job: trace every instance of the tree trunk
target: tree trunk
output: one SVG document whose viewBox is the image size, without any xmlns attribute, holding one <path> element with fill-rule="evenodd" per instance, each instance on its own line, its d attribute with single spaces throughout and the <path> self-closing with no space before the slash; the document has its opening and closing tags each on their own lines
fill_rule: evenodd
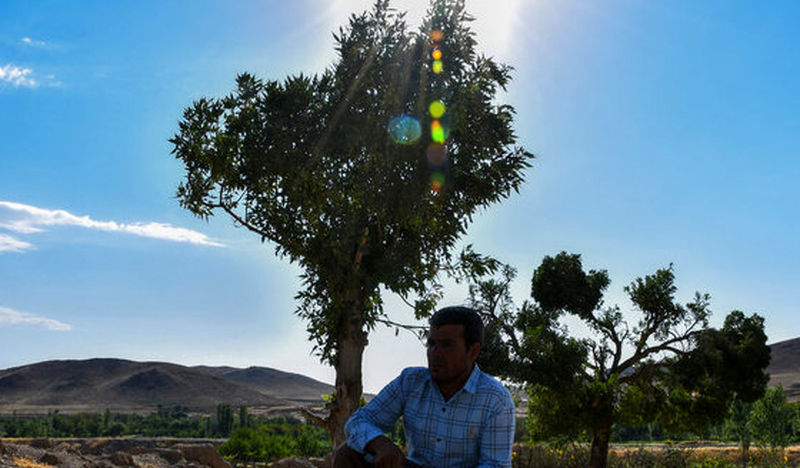
<svg viewBox="0 0 800 468">
<path fill-rule="evenodd" d="M 344 431 L 344 425 L 352 414 L 359 408 L 363 389 L 362 380 L 362 364 L 363 354 L 367 341 L 367 335 L 361 323 L 354 320 L 344 329 L 340 339 L 335 364 L 336 375 L 335 388 L 335 404 L 331 408 L 328 418 L 329 430 L 335 447 L 347 440 Z"/>
<path fill-rule="evenodd" d="M 593 437 L 588 468 L 606 468 L 607 466 L 608 454 L 611 430 L 611 426 L 609 424 L 608 426 L 593 430 Z"/>
<path fill-rule="evenodd" d="M 326 406 L 329 411 L 327 417 L 323 418 L 313 414 L 306 410 L 301 410 L 302 415 L 308 420 L 322 427 L 329 433 L 334 448 L 347 441 L 344 431 L 344 425 L 352 414 L 359 408 L 363 389 L 362 380 L 362 363 L 363 353 L 367 343 L 367 334 L 363 329 L 363 323 L 355 320 L 348 323 L 340 332 L 334 366 L 336 373 L 334 400 Z"/>
<path fill-rule="evenodd" d="M 749 439 L 743 439 L 741 445 L 741 464 L 743 468 L 747 467 L 749 460 L 749 453 L 750 443 Z"/>
</svg>

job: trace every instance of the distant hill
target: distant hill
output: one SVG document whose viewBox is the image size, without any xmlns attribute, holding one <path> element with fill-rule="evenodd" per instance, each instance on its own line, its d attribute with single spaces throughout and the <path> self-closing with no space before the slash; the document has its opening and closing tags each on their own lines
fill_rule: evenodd
<svg viewBox="0 0 800 468">
<path fill-rule="evenodd" d="M 800 399 L 800 338 L 795 338 L 770 345 L 771 351 L 771 361 L 767 371 L 770 375 L 769 387 L 773 387 L 781 384 L 786 392 L 788 398 L 792 401 Z"/>
<path fill-rule="evenodd" d="M 199 367 L 207 372 L 233 382 L 239 383 L 262 393 L 276 398 L 298 402 L 317 403 L 321 400 L 321 395 L 330 394 L 334 391 L 332 386 L 299 374 L 285 372 L 270 368 L 260 367 L 250 367 L 246 369 L 238 369 L 226 367 L 217 368 Z"/>
<path fill-rule="evenodd" d="M 331 386 L 298 374 L 288 373 L 268 368 L 253 367 L 246 369 L 201 366 L 189 367 L 164 362 L 139 362 L 117 359 L 90 359 L 48 361 L 0 371 L 0 412 L 41 413 L 57 409 L 62 412 L 102 412 L 107 408 L 113 411 L 128 412 L 151 411 L 160 404 L 166 407 L 180 405 L 199 411 L 213 411 L 217 404 L 245 405 L 269 411 L 279 409 L 290 410 L 321 403 L 320 394 L 333 392 Z"/>
</svg>

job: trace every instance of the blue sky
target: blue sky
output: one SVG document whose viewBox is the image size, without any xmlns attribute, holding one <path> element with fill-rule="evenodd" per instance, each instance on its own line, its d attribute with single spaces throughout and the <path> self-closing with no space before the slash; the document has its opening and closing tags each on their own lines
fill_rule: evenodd
<svg viewBox="0 0 800 468">
<path fill-rule="evenodd" d="M 0 6 L 0 369 L 50 359 L 109 357 L 197 364 L 277 367 L 332 381 L 333 372 L 311 356 L 303 325 L 293 314 L 299 269 L 273 256 L 273 249 L 220 215 L 205 223 L 179 207 L 173 195 L 183 173 L 168 144 L 184 108 L 201 96 L 223 96 L 233 88 L 235 74 L 245 71 L 277 80 L 291 73 L 318 73 L 334 60 L 332 33 L 353 12 L 369 8 L 368 0 L 110 2 L 4 1 Z M 795 319 L 800 270 L 800 187 L 800 6 L 795 2 L 703 2 L 467 0 L 481 49 L 515 67 L 514 80 L 501 99 L 517 107 L 516 131 L 522 144 L 538 156 L 520 193 L 478 215 L 465 241 L 520 269 L 514 292 L 519 302 L 527 296 L 531 272 L 544 256 L 564 250 L 583 254 L 586 267 L 609 269 L 612 281 L 607 300 L 627 307 L 621 288 L 635 278 L 674 262 L 680 298 L 687 301 L 696 289 L 711 293 L 714 326 L 733 308 L 765 316 L 770 343 L 800 336 L 800 321 Z M 372 335 L 365 359 L 365 388 L 375 392 L 404 366 L 425 364 L 423 349 L 412 337 L 380 329 Z M 395 1 L 415 26 L 424 9 L 425 0 Z M 408 321 L 412 313 L 400 301 L 387 296 L 387 309 L 394 320 Z M 466 291 L 452 287 L 445 302 L 463 302 Z"/>
</svg>

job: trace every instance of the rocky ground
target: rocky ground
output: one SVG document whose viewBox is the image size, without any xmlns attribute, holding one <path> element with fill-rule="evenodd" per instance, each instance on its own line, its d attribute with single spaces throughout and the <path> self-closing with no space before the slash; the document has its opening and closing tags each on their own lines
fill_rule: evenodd
<svg viewBox="0 0 800 468">
<path fill-rule="evenodd" d="M 106 468 L 129 467 L 152 468 L 183 467 L 202 468 L 231 468 L 231 465 L 220 456 L 215 447 L 218 441 L 209 440 L 147 439 L 6 439 L 0 441 L 0 467 L 38 468 L 61 467 L 68 468 Z"/>
</svg>

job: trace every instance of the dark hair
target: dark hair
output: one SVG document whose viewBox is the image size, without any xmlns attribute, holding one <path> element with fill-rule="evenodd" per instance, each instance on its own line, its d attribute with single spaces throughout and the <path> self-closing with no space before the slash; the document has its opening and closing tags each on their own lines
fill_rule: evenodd
<svg viewBox="0 0 800 468">
<path fill-rule="evenodd" d="M 471 347 L 475 343 L 483 344 L 484 334 L 484 325 L 477 311 L 468 307 L 460 306 L 453 306 L 440 309 L 433 314 L 428 321 L 431 328 L 447 325 L 463 325 L 464 329 L 464 337 L 467 348 Z"/>
</svg>

